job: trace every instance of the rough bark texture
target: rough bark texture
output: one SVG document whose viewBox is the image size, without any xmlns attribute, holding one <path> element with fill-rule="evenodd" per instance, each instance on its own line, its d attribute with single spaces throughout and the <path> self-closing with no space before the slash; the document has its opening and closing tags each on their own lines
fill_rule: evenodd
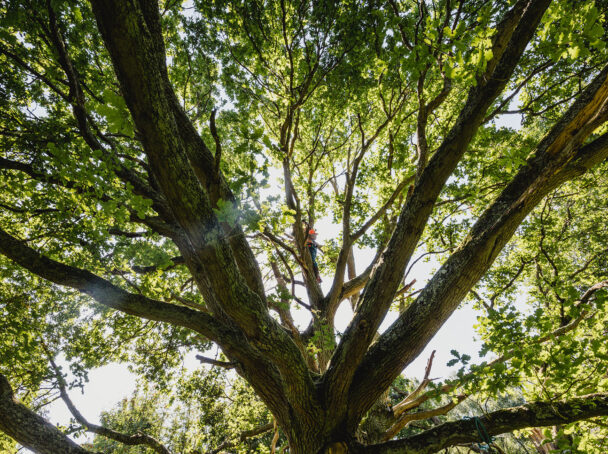
<svg viewBox="0 0 608 454">
<path fill-rule="evenodd" d="M 0 429 L 23 446 L 37 453 L 44 454 L 93 454 L 93 452 L 86 450 L 75 443 L 46 420 L 31 411 L 15 400 L 13 391 L 8 381 L 4 375 L 0 374 Z"/>
<path fill-rule="evenodd" d="M 481 422 L 487 430 L 488 434 L 492 436 L 528 427 L 540 427 L 566 423 L 597 416 L 603 416 L 608 415 L 608 394 L 593 394 L 568 401 L 559 402 L 538 402 L 516 407 L 505 409 L 490 413 L 479 418 Z M 461 443 L 480 442 L 474 419 L 468 419 L 444 424 L 420 434 L 404 439 L 362 449 L 361 453 L 380 454 L 429 454 L 437 452 L 449 446 Z"/>
<path fill-rule="evenodd" d="M 424 170 L 399 218 L 396 228 L 386 248 L 361 297 L 361 304 L 352 322 L 347 329 L 333 357 L 325 379 L 326 397 L 331 403 L 331 408 L 340 415 L 336 419 L 343 419 L 346 412 L 348 431 L 354 430 L 363 413 L 369 409 L 387 386 L 387 381 L 392 381 L 402 368 L 397 367 L 386 369 L 377 365 L 372 366 L 382 378 L 383 387 L 377 387 L 368 382 L 361 386 L 361 379 L 354 379 L 357 368 L 367 351 L 381 322 L 391 303 L 401 281 L 404 270 L 421 236 L 439 193 L 464 153 L 491 104 L 504 88 L 550 1 L 540 1 L 518 2 L 514 8 L 522 12 L 519 21 L 509 21 L 509 25 L 500 29 L 505 36 L 495 41 L 509 43 L 505 49 L 497 52 L 498 64 L 482 83 L 471 89 L 465 105 L 451 130 Z M 399 357 L 393 350 L 393 358 Z"/>
<path fill-rule="evenodd" d="M 265 303 L 257 291 L 260 287 L 246 280 L 240 270 L 257 268 L 246 259 L 253 257 L 246 242 L 234 253 L 213 211 L 214 203 L 222 193 L 221 179 L 209 177 L 215 170 L 213 157 L 200 139 L 196 140 L 194 129 L 177 103 L 167 76 L 158 8 L 153 2 L 95 1 L 93 7 L 100 30 L 113 61 L 126 101 L 138 129 L 141 133 L 152 171 L 183 233 L 183 241 L 177 242 L 196 283 L 215 316 L 230 325 L 236 324 L 245 336 L 240 352 L 227 352 L 230 358 L 241 363 L 240 371 L 264 400 L 291 439 L 302 438 L 315 439 L 309 431 L 316 425 L 320 408 L 307 362 L 290 336 L 269 314 Z M 244 349 L 256 351 L 258 359 L 267 358 L 256 364 L 244 357 Z M 268 373 L 260 371 L 261 364 L 276 376 L 276 380 L 268 381 Z"/>
<path fill-rule="evenodd" d="M 537 402 L 489 413 L 479 418 L 489 435 L 496 435 L 528 427 L 539 427 L 570 423 L 578 420 L 608 415 L 608 394 L 592 394 L 566 401 L 550 402 Z M 92 454 L 92 452 L 82 448 L 45 420 L 15 400 L 13 392 L 6 378 L 0 374 L 0 429 L 22 445 L 40 454 Z M 325 454 L 364 454 L 430 454 L 455 444 L 477 442 L 479 437 L 473 418 L 443 424 L 418 435 L 395 441 L 364 447 L 352 439 L 330 443 L 318 452 Z M 269 424 L 241 434 L 241 439 L 256 435 L 270 429 L 273 424 Z M 127 444 L 142 444 L 137 435 L 128 439 Z M 316 452 L 299 449 L 296 445 L 294 452 Z M 315 440 L 302 440 L 310 446 Z M 231 444 L 227 442 L 222 447 L 227 447 Z"/>
<path fill-rule="evenodd" d="M 237 203 L 218 167 L 219 153 L 213 156 L 180 106 L 169 82 L 158 5 L 151 0 L 92 0 L 93 10 L 103 39 L 110 54 L 121 89 L 141 138 L 155 185 L 154 191 L 129 175 L 122 175 L 154 201 L 162 230 L 176 243 L 182 258 L 207 305 L 209 313 L 132 294 L 93 273 L 51 260 L 0 228 L 0 252 L 29 271 L 56 284 L 73 288 L 110 307 L 138 317 L 166 322 L 196 331 L 217 343 L 235 367 L 266 404 L 289 439 L 291 454 L 364 452 L 385 453 L 429 453 L 454 444 L 477 440 L 470 420 L 445 424 L 415 437 L 365 448 L 354 441 L 355 431 L 365 415 L 407 364 L 411 363 L 497 257 L 524 218 L 548 192 L 561 183 L 580 175 L 608 156 L 608 135 L 584 144 L 592 132 L 608 118 L 608 67 L 595 78 L 539 144 L 533 155 L 474 226 L 467 240 L 447 261 L 415 300 L 379 339 L 376 333 L 400 286 L 405 269 L 419 241 L 441 191 L 471 143 L 490 106 L 503 91 L 551 0 L 519 0 L 499 23 L 492 44 L 493 58 L 470 90 L 461 112 L 439 148 L 431 157 L 422 159 L 419 172 L 388 243 L 371 267 L 344 283 L 344 275 L 353 242 L 364 230 L 350 234 L 349 215 L 358 159 L 363 159 L 364 150 L 356 157 L 346 196 L 343 246 L 330 294 L 324 297 L 314 278 L 301 223 L 297 219 L 295 254 L 301 256 L 312 308 L 320 308 L 330 325 L 339 303 L 363 290 L 354 318 L 334 352 L 326 372 L 321 375 L 312 368 L 304 347 L 287 316 L 282 317 L 284 327 L 270 315 L 259 267 L 240 227 L 219 222 L 214 210 L 220 200 Z M 562 423 L 607 413 L 606 395 L 593 395 L 563 403 L 538 403 L 494 413 L 481 418 L 492 435 L 528 426 Z M 0 382 L 0 429 L 38 452 L 87 453 L 15 400 L 6 380 Z M 75 92 L 74 116 L 82 116 L 83 107 L 77 79 L 65 51 L 61 59 Z M 428 112 L 442 100 L 441 95 L 427 104 L 422 96 L 418 136 L 423 137 Z M 297 208 L 299 203 L 290 181 L 289 160 L 283 161 L 289 206 Z M 34 176 L 32 167 L 0 158 L 0 166 Z M 412 177 L 405 177 L 387 203 L 392 205 Z M 86 119 L 80 119 L 81 134 L 88 134 Z M 324 324 L 316 320 L 310 331 L 319 330 Z M 289 140 L 286 135 L 281 141 L 287 154 Z M 386 205 L 369 222 L 379 219 Z M 87 143 L 94 148 L 100 146 L 90 139 Z"/>
<path fill-rule="evenodd" d="M 489 267 L 525 217 L 549 191 L 565 181 L 581 174 L 604 159 L 608 154 L 605 135 L 586 146 L 581 146 L 582 136 L 573 136 L 559 152 L 559 158 L 554 154 L 549 155 L 547 151 L 571 121 L 578 121 L 582 112 L 587 112 L 589 124 L 580 131 L 587 129 L 587 135 L 597 126 L 596 111 L 593 107 L 599 97 L 606 103 L 605 89 L 608 85 L 608 68 L 605 68 L 563 118 L 538 146 L 537 152 L 519 172 L 514 179 L 475 224 L 467 241 L 446 262 L 430 281 L 416 300 L 382 336 L 367 353 L 357 373 L 357 377 L 351 396 L 364 408 L 369 408 L 378 397 L 367 391 L 380 382 L 387 387 L 403 368 L 416 358 L 428 341 L 434 335 L 472 287 Z M 606 117 L 605 104 L 602 109 L 601 117 Z"/>
</svg>

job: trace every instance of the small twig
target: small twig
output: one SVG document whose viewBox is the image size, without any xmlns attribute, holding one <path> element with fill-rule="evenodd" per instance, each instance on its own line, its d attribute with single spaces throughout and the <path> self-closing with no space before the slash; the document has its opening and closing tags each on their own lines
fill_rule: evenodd
<svg viewBox="0 0 608 454">
<path fill-rule="evenodd" d="M 416 406 L 416 399 L 419 395 L 428 385 L 431 381 L 429 377 L 432 366 L 433 360 L 436 352 L 434 349 L 430 356 L 426 366 L 424 378 L 417 388 L 413 392 L 408 395 L 400 402 L 393 407 L 393 411 L 394 415 L 398 417 L 404 412 Z"/>
<path fill-rule="evenodd" d="M 231 362 L 221 361 L 210 358 L 200 355 L 196 355 L 196 359 L 200 361 L 201 363 L 205 363 L 220 367 L 227 369 L 231 369 L 235 367 L 236 367 L 237 363 L 235 362 Z"/>
<path fill-rule="evenodd" d="M 395 297 L 396 298 L 402 295 L 408 291 L 416 282 L 416 279 L 413 279 L 410 283 L 406 285 L 396 292 Z"/>
</svg>

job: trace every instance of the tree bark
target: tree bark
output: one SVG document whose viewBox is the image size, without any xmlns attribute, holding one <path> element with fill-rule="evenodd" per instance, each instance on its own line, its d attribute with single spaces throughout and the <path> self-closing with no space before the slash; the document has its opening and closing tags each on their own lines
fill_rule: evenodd
<svg viewBox="0 0 608 454">
<path fill-rule="evenodd" d="M 584 93 L 540 143 L 535 154 L 494 202 L 478 220 L 464 244 L 453 254 L 433 277 L 415 301 L 368 351 L 357 373 L 357 378 L 351 392 L 351 420 L 353 425 L 360 410 L 371 406 L 379 394 L 368 391 L 380 383 L 387 387 L 404 367 L 414 359 L 492 263 L 521 222 L 548 192 L 560 184 L 581 174 L 608 157 L 608 138 L 606 134 L 582 147 L 583 142 L 592 131 L 605 121 L 608 114 L 608 67 L 606 67 L 586 89 Z M 579 125 L 576 134 L 570 134 L 572 124 Z M 559 150 L 553 146 L 558 140 L 562 146 Z"/>
<path fill-rule="evenodd" d="M 536 402 L 517 407 L 500 410 L 481 416 L 479 420 L 490 436 L 530 427 L 552 426 L 558 424 L 565 424 L 598 416 L 608 415 L 608 394 L 592 394 L 566 401 L 550 402 Z M 418 435 L 403 439 L 363 448 L 358 452 L 373 454 L 429 454 L 437 452 L 447 447 L 465 443 L 481 442 L 474 418 L 445 423 Z"/>
<path fill-rule="evenodd" d="M 360 306 L 334 354 L 325 378 L 325 396 L 336 420 L 341 420 L 348 411 L 348 430 L 354 430 L 362 415 L 371 407 L 382 391 L 372 391 L 368 386 L 362 387 L 354 377 L 358 365 L 363 360 L 383 318 L 390 306 L 403 276 L 403 272 L 416 247 L 439 194 L 445 183 L 461 159 L 493 100 L 502 92 L 551 0 L 518 1 L 499 28 L 499 36 L 494 39 L 496 63 L 489 65 L 487 77 L 469 91 L 468 98 L 458 118 L 446 138 L 428 163 L 399 217 L 398 222 L 387 247 L 383 252 L 378 265 L 362 293 Z M 361 405 L 352 405 L 354 397 L 365 404 Z M 389 383 L 383 382 L 382 390 L 386 389 Z M 379 371 L 383 369 L 372 366 Z"/>
<path fill-rule="evenodd" d="M 493 42 L 493 58 L 470 91 L 456 122 L 426 166 L 421 165 L 415 188 L 402 210 L 391 240 L 373 267 L 344 283 L 344 271 L 352 244 L 398 196 L 408 182 L 402 182 L 385 206 L 355 233 L 350 236 L 350 206 L 356 174 L 356 163 L 346 200 L 343 249 L 329 299 L 324 298 L 309 269 L 307 275 L 313 309 L 324 308 L 331 319 L 339 302 L 364 288 L 356 313 L 333 356 L 328 370 L 322 377 L 310 370 L 303 345 L 295 342 L 289 319 L 283 316 L 287 330 L 270 316 L 259 267 L 240 227 L 220 221 L 216 213 L 219 202 L 237 203 L 219 169 L 220 152 L 213 156 L 180 106 L 168 79 L 159 11 L 155 1 L 92 0 L 94 14 L 143 145 L 156 186 L 153 191 L 143 185 L 138 189 L 155 201 L 160 215 L 172 227 L 171 236 L 209 309 L 207 313 L 130 293 L 92 273 L 51 260 L 0 228 L 0 252 L 24 268 L 56 284 L 75 288 L 105 305 L 135 316 L 170 323 L 196 331 L 217 343 L 266 404 L 289 439 L 292 454 L 364 452 L 428 452 L 471 439 L 470 421 L 458 421 L 401 441 L 363 448 L 353 440 L 356 425 L 405 366 L 414 359 L 488 268 L 524 218 L 551 188 L 586 171 L 608 155 L 607 134 L 584 146 L 584 141 L 605 118 L 608 93 L 608 69 L 604 70 L 538 146 L 537 152 L 476 224 L 466 242 L 448 260 L 415 301 L 385 333 L 372 345 L 382 319 L 388 310 L 441 191 L 470 144 L 493 101 L 502 93 L 551 0 L 518 0 L 498 26 Z M 605 395 L 595 395 L 566 403 L 556 414 L 544 402 L 488 415 L 484 423 L 496 433 L 534 424 L 564 423 L 605 412 Z M 46 437 L 48 446 L 65 446 L 37 452 L 86 452 L 14 400 L 12 391 L 5 379 L 0 382 L 0 428 L 21 442 L 39 444 Z M 32 167 L 0 158 L 0 166 L 32 174 Z M 298 221 L 296 236 L 301 257 L 310 265 Z M 64 51 L 62 58 L 70 82 L 77 83 Z M 285 161 L 287 192 L 297 196 L 289 179 L 289 161 Z M 31 432 L 11 421 L 30 421 Z M 82 98 L 73 114 L 81 116 Z M 418 127 L 423 137 L 426 117 Z M 430 108 L 422 99 L 421 108 Z"/>
<path fill-rule="evenodd" d="M 0 374 L 0 429 L 23 446 L 39 454 L 95 454 L 83 448 L 74 442 L 43 418 L 30 410 L 16 400 L 12 388 L 4 375 Z"/>
</svg>

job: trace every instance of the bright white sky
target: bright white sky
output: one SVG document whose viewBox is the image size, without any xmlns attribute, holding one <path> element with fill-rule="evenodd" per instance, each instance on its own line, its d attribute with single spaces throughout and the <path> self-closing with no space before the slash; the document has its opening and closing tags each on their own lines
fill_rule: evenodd
<svg viewBox="0 0 608 454">
<path fill-rule="evenodd" d="M 465 353 L 472 357 L 471 363 L 479 362 L 478 352 L 480 347 L 480 342 L 476 340 L 474 327 L 477 315 L 470 303 L 462 305 L 449 319 L 420 355 L 404 372 L 407 377 L 419 379 L 423 377 L 427 361 L 432 351 L 436 350 L 431 376 L 435 378 L 445 378 L 458 371 L 458 365 L 450 368 L 445 365 L 452 357 L 449 350 L 456 349 L 460 354 Z M 104 367 L 92 370 L 89 375 L 90 381 L 84 386 L 84 392 L 72 390 L 70 396 L 76 406 L 89 421 L 98 424 L 100 412 L 114 408 L 120 400 L 131 396 L 136 386 L 136 376 L 128 371 L 125 365 L 111 364 Z M 421 261 L 414 268 L 407 279 L 417 279 L 414 289 L 420 289 L 432 275 L 433 271 L 440 265 L 432 262 L 425 263 Z M 48 412 L 47 418 L 54 424 L 68 425 L 71 415 L 61 400 L 57 400 L 47 408 Z M 339 332 L 343 332 L 352 316 L 349 303 L 345 301 L 336 315 L 336 327 Z M 321 245 L 331 237 L 331 233 L 336 227 L 319 220 L 315 227 L 319 234 L 318 241 Z M 372 259 L 374 255 L 372 250 L 363 251 L 359 249 L 356 254 L 357 272 L 363 270 Z M 520 115 L 509 115 L 496 119 L 496 125 L 520 129 Z M 303 327 L 307 325 L 307 311 L 295 309 L 294 314 L 295 321 Z M 389 313 L 381 327 L 383 331 L 396 317 L 396 313 Z M 330 276 L 324 276 L 323 289 L 327 293 L 331 284 Z M 191 354 L 187 361 L 191 367 L 199 366 L 197 362 Z"/>
</svg>

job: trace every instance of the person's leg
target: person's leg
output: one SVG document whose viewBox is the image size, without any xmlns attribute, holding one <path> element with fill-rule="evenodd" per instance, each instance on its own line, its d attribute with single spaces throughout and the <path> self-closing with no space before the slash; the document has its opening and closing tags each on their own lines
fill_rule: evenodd
<svg viewBox="0 0 608 454">
<path fill-rule="evenodd" d="M 316 262 L 317 250 L 316 244 L 312 243 L 308 245 L 309 252 L 311 256 L 311 258 L 314 264 Z"/>
<path fill-rule="evenodd" d="M 319 271 L 318 265 L 316 261 L 317 252 L 317 248 L 315 244 L 313 243 L 308 246 L 312 261 L 313 266 L 313 270 L 315 274 L 318 283 L 322 282 Z"/>
</svg>

